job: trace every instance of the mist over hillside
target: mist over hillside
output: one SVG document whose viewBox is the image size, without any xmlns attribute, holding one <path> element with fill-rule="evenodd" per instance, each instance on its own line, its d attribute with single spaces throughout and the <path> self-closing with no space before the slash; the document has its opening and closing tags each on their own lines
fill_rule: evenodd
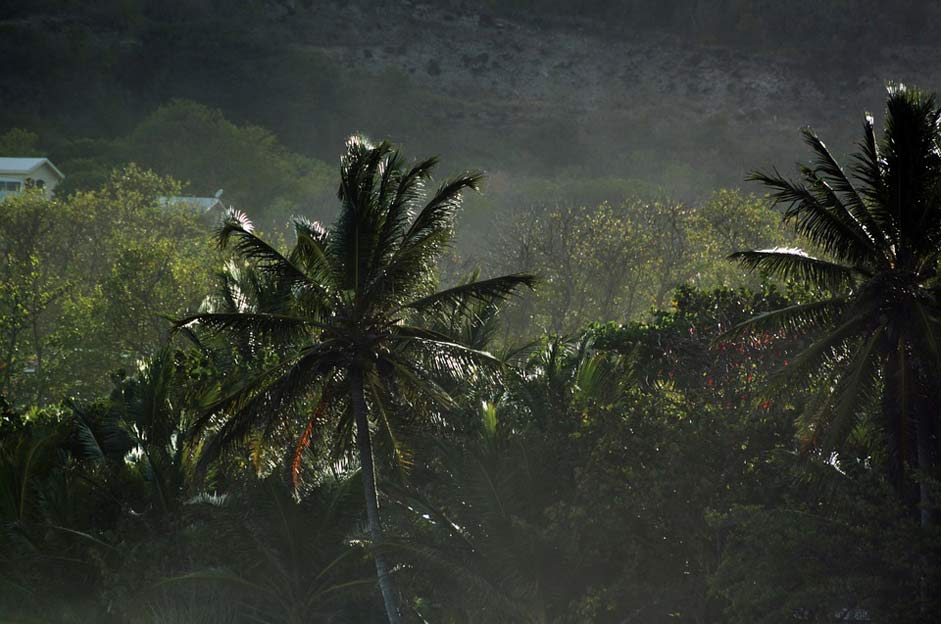
<svg viewBox="0 0 941 624">
<path fill-rule="evenodd" d="M 68 174 L 61 193 L 104 185 L 112 169 L 131 161 L 182 181 L 188 194 L 208 196 L 223 188 L 225 201 L 249 214 L 266 228 L 282 229 L 294 213 L 331 223 L 337 210 L 333 172 L 344 141 L 354 133 L 398 144 L 409 154 L 438 154 L 448 175 L 466 170 L 486 172 L 482 193 L 469 196 L 461 222 L 454 271 L 467 271 L 506 249 L 488 233 L 513 231 L 527 212 L 545 212 L 555 207 L 618 205 L 640 198 L 680 202 L 696 208 L 723 187 L 759 191 L 744 180 L 751 171 L 781 166 L 790 175 L 805 150 L 798 130 L 811 125 L 839 156 L 853 150 L 865 110 L 879 118 L 888 80 L 930 88 L 941 82 L 941 47 L 929 35 L 941 21 L 941 9 L 928 2 L 882 3 L 871 0 L 748 2 L 737 0 L 663 2 L 588 2 L 577 14 L 558 2 L 413 1 L 301 2 L 272 0 L 234 3 L 207 0 L 72 2 L 9 2 L 0 12 L 0 52 L 9 60 L 11 88 L 0 91 L 0 132 L 13 128 L 31 133 L 32 140 L 0 141 L 0 149 L 51 157 Z"/>
<path fill-rule="evenodd" d="M 221 109 L 232 121 L 268 127 L 290 150 L 333 163 L 345 137 L 354 131 L 399 142 L 415 153 L 437 153 L 454 167 L 482 169 L 496 174 L 494 193 L 501 192 L 502 174 L 557 179 L 614 176 L 665 189 L 672 196 L 691 201 L 720 186 L 739 185 L 747 171 L 768 163 L 790 162 L 801 150 L 797 129 L 810 123 L 840 151 L 850 150 L 862 109 L 879 113 L 886 80 L 907 81 L 929 88 L 938 83 L 941 48 L 926 35 L 939 13 L 929 2 L 903 5 L 868 2 L 812 3 L 680 2 L 667 9 L 650 2 L 590 2 L 578 17 L 548 3 L 422 2 L 111 2 L 84 4 L 15 1 L 0 13 L 0 49 L 9 63 L 11 88 L 3 90 L 0 125 L 34 128 L 54 147 L 64 138 L 114 137 L 130 131 L 146 114 L 173 98 L 184 98 Z M 895 40 L 893 30 L 915 35 Z"/>
</svg>

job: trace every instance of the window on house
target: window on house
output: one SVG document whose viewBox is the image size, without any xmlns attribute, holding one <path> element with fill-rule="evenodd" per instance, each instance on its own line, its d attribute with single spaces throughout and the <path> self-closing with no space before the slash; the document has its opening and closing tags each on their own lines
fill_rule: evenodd
<svg viewBox="0 0 941 624">
<path fill-rule="evenodd" d="M 21 187 L 21 183 L 18 181 L 8 181 L 0 180 L 0 191 L 9 192 L 16 192 L 20 191 Z"/>
</svg>

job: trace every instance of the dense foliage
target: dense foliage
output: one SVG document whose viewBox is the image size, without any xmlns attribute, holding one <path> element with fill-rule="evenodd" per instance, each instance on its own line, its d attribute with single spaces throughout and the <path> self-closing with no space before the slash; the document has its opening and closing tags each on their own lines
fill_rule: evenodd
<svg viewBox="0 0 941 624">
<path fill-rule="evenodd" d="M 941 106 L 924 92 L 893 86 L 882 137 L 869 117 L 855 169 L 846 175 L 815 134 L 806 133 L 815 160 L 797 181 L 760 173 L 770 198 L 724 189 L 691 204 L 612 183 L 589 205 L 565 197 L 508 214 L 503 236 L 488 242 L 485 269 L 469 268 L 452 246 L 463 193 L 477 190 L 477 174 L 434 180 L 435 159 L 410 162 L 390 144 L 351 138 L 341 159 L 330 227 L 297 215 L 289 232 L 260 233 L 241 210 L 202 216 L 163 201 L 182 192 L 179 183 L 132 164 L 51 198 L 34 191 L 3 201 L 0 233 L 0 621 L 171 623 L 319 622 L 582 623 L 926 622 L 941 608 L 937 386 Z M 166 164 L 196 130 L 253 171 L 239 202 L 263 202 L 285 169 L 298 183 L 261 210 L 274 219 L 322 187 L 321 166 L 285 151 L 269 134 L 192 103 L 178 102 L 161 109 L 121 141 Z M 178 174 L 238 176 L 238 169 L 184 153 Z M 37 139 L 27 131 L 10 131 L 1 140 L 26 149 Z M 771 205 L 777 201 L 795 232 L 780 233 Z M 732 252 L 754 275 L 723 259 Z"/>
<path fill-rule="evenodd" d="M 93 396 L 107 389 L 109 372 L 132 366 L 139 356 L 151 353 L 170 329 L 162 316 L 179 316 L 199 304 L 210 284 L 208 268 L 216 257 L 204 233 L 211 216 L 202 216 L 186 208 L 165 206 L 162 198 L 179 194 L 179 184 L 132 165 L 114 172 L 100 189 L 52 198 L 35 191 L 4 200 L 0 232 L 0 252 L 4 256 L 0 272 L 0 326 L 3 338 L 0 353 L 0 392 L 20 404 L 45 405 L 71 395 Z"/>
</svg>

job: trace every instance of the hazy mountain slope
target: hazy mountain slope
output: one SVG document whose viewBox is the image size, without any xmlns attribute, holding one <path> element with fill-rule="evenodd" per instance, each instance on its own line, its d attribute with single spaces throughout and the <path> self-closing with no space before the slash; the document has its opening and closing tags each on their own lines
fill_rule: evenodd
<svg viewBox="0 0 941 624">
<path fill-rule="evenodd" d="M 344 136 L 357 130 L 403 142 L 414 152 L 437 152 L 454 165 L 551 178 L 616 176 L 664 186 L 680 197 L 693 197 L 721 184 L 737 184 L 751 167 L 789 162 L 802 153 L 797 129 L 810 123 L 842 152 L 850 148 L 864 109 L 880 107 L 885 80 L 910 81 L 932 89 L 938 84 L 941 48 L 889 42 L 860 46 L 849 40 L 794 39 L 789 45 L 732 44 L 719 36 L 687 35 L 596 18 L 604 13 L 576 19 L 520 10 L 498 16 L 478 3 L 296 2 L 225 3 L 206 1 L 102 3 L 91 8 L 60 2 L 40 2 L 0 15 L 0 52 L 11 58 L 16 88 L 1 93 L 0 126 L 24 125 L 51 132 L 92 136 L 126 131 L 144 114 L 171 97 L 185 97 L 220 107 L 233 119 L 265 125 L 295 150 L 332 161 Z"/>
<path fill-rule="evenodd" d="M 296 17 L 297 39 L 335 59 L 338 64 L 377 73 L 399 71 L 420 88 L 445 96 L 450 106 L 438 107 L 436 102 L 416 102 L 414 111 L 434 125 L 493 137 L 492 153 L 481 150 L 490 162 L 514 166 L 513 147 L 556 166 L 584 166 L 605 173 L 662 177 L 657 167 L 684 164 L 725 181 L 735 180 L 754 165 L 799 151 L 797 129 L 809 123 L 844 149 L 856 134 L 863 109 L 881 106 L 886 80 L 913 81 L 930 87 L 938 83 L 941 49 L 906 46 L 878 48 L 861 57 L 856 49 L 841 57 L 811 58 L 800 48 L 770 52 L 691 43 L 673 35 L 623 33 L 623 37 L 587 19 L 550 25 L 491 18 L 484 14 L 435 8 L 431 5 L 406 2 L 376 14 L 350 7 L 340 12 L 316 11 Z M 405 139 L 429 140 L 413 130 Z M 511 137 L 521 145 L 507 145 Z"/>
</svg>

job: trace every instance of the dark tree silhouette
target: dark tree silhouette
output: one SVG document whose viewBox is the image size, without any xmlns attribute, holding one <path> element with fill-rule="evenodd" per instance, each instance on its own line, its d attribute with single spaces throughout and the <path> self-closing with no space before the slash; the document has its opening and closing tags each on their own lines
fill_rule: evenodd
<svg viewBox="0 0 941 624">
<path fill-rule="evenodd" d="M 789 180 L 777 173 L 754 173 L 751 178 L 767 185 L 778 203 L 788 205 L 783 218 L 821 254 L 816 258 L 796 248 L 738 252 L 730 256 L 750 268 L 793 279 L 826 293 L 826 297 L 757 316 L 739 328 L 769 327 L 803 333 L 812 332 L 813 338 L 788 368 L 788 376 L 814 371 L 820 399 L 808 410 L 803 422 L 809 440 L 835 448 L 857 425 L 866 398 L 881 401 L 881 428 L 887 441 L 892 477 L 914 507 L 920 499 L 922 523 L 932 523 L 931 501 L 923 478 L 919 494 L 910 478 L 914 469 L 929 471 L 937 467 L 939 418 L 937 392 L 931 385 L 939 370 L 939 301 L 936 275 L 941 245 L 941 112 L 934 96 L 899 84 L 888 88 L 884 135 L 878 141 L 871 114 L 866 116 L 863 138 L 848 176 L 822 141 L 809 129 L 803 134 L 814 155 L 812 164 L 800 167 L 800 180 Z"/>
<path fill-rule="evenodd" d="M 439 383 L 444 378 L 464 377 L 498 361 L 489 354 L 460 343 L 420 322 L 445 309 L 460 308 L 474 300 L 492 302 L 507 297 L 518 287 L 534 283 L 531 275 L 517 274 L 466 283 L 434 292 L 435 261 L 453 238 L 455 218 L 464 189 L 476 189 L 479 175 L 464 175 L 451 179 L 427 197 L 424 187 L 437 160 L 432 158 L 405 168 L 401 154 L 386 142 L 373 146 L 361 137 L 352 137 L 341 160 L 340 215 L 331 232 L 301 217 L 294 220 L 297 242 L 286 257 L 254 234 L 252 225 L 242 213 L 230 212 L 219 232 L 219 242 L 252 264 L 278 296 L 267 296 L 267 309 L 204 313 L 179 321 L 178 326 L 198 331 L 221 332 L 243 345 L 247 336 L 274 345 L 279 361 L 255 374 L 216 401 L 197 424 L 197 430 L 211 435 L 207 457 L 258 429 L 271 432 L 293 404 L 303 399 L 316 401 L 315 414 L 331 413 L 337 416 L 336 432 L 352 437 L 353 430 L 364 486 L 367 522 L 380 588 L 390 624 L 402 621 L 387 559 L 381 547 L 383 539 L 369 418 L 388 431 L 395 411 L 379 409 L 390 389 L 402 396 L 427 397 L 448 403 L 449 395 Z"/>
</svg>

